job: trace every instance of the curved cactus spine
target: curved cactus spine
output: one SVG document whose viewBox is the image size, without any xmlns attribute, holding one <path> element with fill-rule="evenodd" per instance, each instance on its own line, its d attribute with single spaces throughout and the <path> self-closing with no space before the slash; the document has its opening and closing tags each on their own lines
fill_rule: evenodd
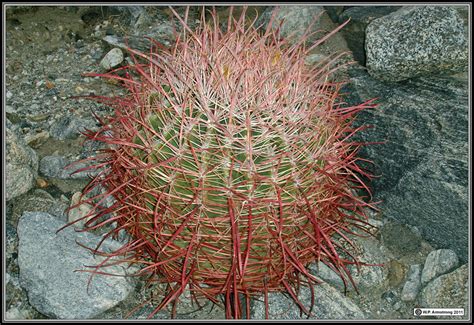
<svg viewBox="0 0 474 325">
<path fill-rule="evenodd" d="M 149 55 L 129 48 L 134 64 L 100 76 L 120 80 L 130 93 L 125 98 L 94 98 L 115 108 L 115 114 L 104 121 L 100 131 L 86 133 L 89 138 L 109 144 L 95 159 L 102 172 L 92 180 L 85 193 L 97 186 L 104 187 L 108 192 L 86 200 L 95 206 L 84 231 L 114 223 L 118 226 L 108 233 L 110 237 L 123 228 L 132 238 L 121 250 L 110 255 L 134 254 L 124 259 L 145 265 L 138 274 L 152 274 L 157 281 L 169 283 L 169 290 L 150 317 L 178 298 L 187 287 L 194 296 L 205 297 L 217 303 L 216 295 L 226 295 L 226 317 L 241 316 L 240 294 L 248 301 L 253 296 L 274 291 L 287 290 L 306 314 L 311 312 L 297 300 L 297 289 L 303 282 L 314 286 L 319 280 L 305 268 L 310 262 L 321 261 L 340 274 L 345 283 L 352 280 L 347 265 L 360 263 L 333 236 L 352 244 L 346 235 L 354 227 L 362 228 L 366 225 L 364 209 L 372 206 L 354 191 L 359 188 L 368 189 L 359 175 L 372 177 L 358 165 L 357 151 L 363 143 L 351 142 L 350 138 L 365 127 L 352 128 L 352 121 L 359 111 L 375 107 L 372 100 L 353 107 L 344 107 L 339 95 L 342 83 L 330 81 L 338 55 L 315 66 L 307 66 L 304 60 L 311 48 L 303 47 L 309 32 L 293 47 L 270 27 L 263 31 L 245 22 L 245 10 L 238 20 L 229 15 L 228 29 L 222 32 L 215 12 L 209 24 L 203 17 L 200 25 L 194 32 L 179 15 L 184 31 L 172 48 L 166 48 L 155 41 Z M 102 206 L 106 195 L 112 195 L 116 201 L 112 206 Z M 105 215 L 112 212 L 114 217 L 103 220 Z"/>
</svg>

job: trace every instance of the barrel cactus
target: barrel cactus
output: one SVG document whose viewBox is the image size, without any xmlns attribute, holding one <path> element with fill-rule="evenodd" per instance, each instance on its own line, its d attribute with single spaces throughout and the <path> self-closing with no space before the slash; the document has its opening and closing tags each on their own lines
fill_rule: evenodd
<svg viewBox="0 0 474 325">
<path fill-rule="evenodd" d="M 238 318 L 248 311 L 250 298 L 261 294 L 267 302 L 268 292 L 285 291 L 297 302 L 303 312 L 310 314 L 310 308 L 299 303 L 297 291 L 300 284 L 315 285 L 319 280 L 307 270 L 311 262 L 324 262 L 347 282 L 352 279 L 347 265 L 360 263 L 351 257 L 349 233 L 356 227 L 363 228 L 366 223 L 365 208 L 372 206 L 359 189 L 368 189 L 363 180 L 370 176 L 360 165 L 357 151 L 364 143 L 353 142 L 350 138 L 364 127 L 353 127 L 356 112 L 375 107 L 372 100 L 356 106 L 345 106 L 340 93 L 343 84 L 331 79 L 339 55 L 330 58 L 309 66 L 305 60 L 312 49 L 337 31 L 340 27 L 309 47 L 305 44 L 310 32 L 305 33 L 295 44 L 280 37 L 278 28 L 262 28 L 245 20 L 245 11 L 235 19 L 231 13 L 223 28 L 215 13 L 207 20 L 204 14 L 196 29 L 187 24 L 188 10 L 183 18 L 171 8 L 184 30 L 170 48 L 152 39 L 150 53 L 129 49 L 133 63 L 105 74 L 90 74 L 116 80 L 127 89 L 127 95 L 113 98 L 97 97 L 93 98 L 114 108 L 114 115 L 100 119 L 102 129 L 85 133 L 89 138 L 106 144 L 106 148 L 91 158 L 98 173 L 85 190 L 82 201 L 94 205 L 83 231 L 114 225 L 106 235 L 114 237 L 122 230 L 128 234 L 128 241 L 119 251 L 106 253 L 110 258 L 121 255 L 124 261 L 142 265 L 138 275 L 149 274 L 150 280 L 168 284 L 166 292 L 150 316 L 175 302 L 186 289 L 195 297 L 206 298 L 218 304 L 222 296 L 227 318 Z M 94 195 L 88 195 L 98 187 L 106 190 Z M 114 197 L 114 204 L 104 204 L 108 196 Z M 101 263 L 93 272 L 100 273 Z"/>
</svg>

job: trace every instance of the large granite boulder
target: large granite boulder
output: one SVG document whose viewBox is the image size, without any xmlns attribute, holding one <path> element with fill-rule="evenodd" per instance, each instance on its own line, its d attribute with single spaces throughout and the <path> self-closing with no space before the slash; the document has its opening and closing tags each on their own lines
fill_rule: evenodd
<svg viewBox="0 0 474 325">
<path fill-rule="evenodd" d="M 449 248 L 455 251 L 462 261 L 466 261 L 468 254 L 468 86 L 467 78 L 442 77 L 420 78 L 400 83 L 382 83 L 371 77 L 363 68 L 355 66 L 350 71 L 352 81 L 346 90 L 351 95 L 347 98 L 349 103 L 356 103 L 377 97 L 378 108 L 359 113 L 357 123 L 374 125 L 372 129 L 360 133 L 359 138 L 363 141 L 386 141 L 385 144 L 367 146 L 361 150 L 361 155 L 374 161 L 376 167 L 365 166 L 382 177 L 373 180 L 372 185 L 375 195 L 375 200 L 383 200 L 380 206 L 385 216 L 418 228 L 422 236 L 437 248 Z"/>
<path fill-rule="evenodd" d="M 118 275 L 114 276 L 95 275 L 88 286 L 91 273 L 85 272 L 77 272 L 77 270 L 93 270 L 86 266 L 96 265 L 103 261 L 104 257 L 98 255 L 94 256 L 90 251 L 78 245 L 77 241 L 86 246 L 93 248 L 100 242 L 101 237 L 87 232 L 75 232 L 73 228 L 69 227 L 58 233 L 55 232 L 65 224 L 56 217 L 44 212 L 25 212 L 20 219 L 18 227 L 19 244 L 18 251 L 18 260 L 20 271 L 20 284 L 28 293 L 30 304 L 43 314 L 52 318 L 65 319 L 86 319 L 95 317 L 116 305 L 127 297 L 134 289 L 135 283 L 126 276 L 129 271 L 122 265 L 113 265 L 104 268 L 100 271 Z M 123 245 L 108 238 L 100 249 L 110 252 L 117 250 Z M 117 259 L 112 259 L 108 262 L 112 263 Z"/>
<path fill-rule="evenodd" d="M 378 79 L 388 81 L 400 81 L 415 77 L 459 72 L 467 70 L 468 56 L 468 34 L 462 17 L 456 9 L 446 6 L 409 6 L 381 18 L 373 20 L 366 28 L 366 41 L 367 67 L 370 74 Z"/>
<path fill-rule="evenodd" d="M 376 19 L 387 15 L 401 8 L 400 6 L 356 6 L 344 10 L 340 15 L 337 22 L 340 24 L 350 19 L 350 21 L 341 31 L 341 32 L 345 39 L 349 48 L 352 52 L 355 60 L 357 60 L 361 65 L 365 66 L 366 62 L 365 43 L 366 33 L 366 29 L 370 22 Z"/>
</svg>

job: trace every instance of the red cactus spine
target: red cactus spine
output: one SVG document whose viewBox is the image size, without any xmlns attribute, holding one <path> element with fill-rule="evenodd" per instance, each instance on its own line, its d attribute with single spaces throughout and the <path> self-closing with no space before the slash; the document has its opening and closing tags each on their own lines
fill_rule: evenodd
<svg viewBox="0 0 474 325">
<path fill-rule="evenodd" d="M 108 254 L 109 258 L 91 272 L 99 273 L 98 269 L 116 256 L 125 256 L 122 260 L 144 265 L 138 274 L 151 274 L 151 280 L 168 283 L 168 291 L 151 316 L 177 299 L 187 287 L 194 297 L 204 297 L 218 304 L 217 295 L 225 295 L 226 318 L 241 318 L 242 310 L 239 295 L 245 297 L 248 309 L 250 297 L 264 293 L 265 297 L 272 291 L 287 291 L 305 313 L 312 313 L 297 299 L 297 289 L 302 284 L 314 285 L 319 282 L 306 268 L 310 262 L 321 261 L 340 274 L 345 282 L 352 279 L 347 266 L 358 263 L 334 236 L 352 245 L 347 235 L 353 227 L 363 228 L 366 224 L 364 209 L 373 206 L 356 193 L 357 188 L 367 188 L 360 176 L 372 177 L 358 165 L 357 150 L 364 144 L 350 141 L 353 135 L 365 127 L 351 127 L 356 112 L 375 107 L 372 100 L 354 107 L 344 107 L 339 94 L 342 84 L 330 80 L 338 55 L 315 66 L 305 65 L 307 53 L 342 27 L 335 30 L 309 48 L 304 45 L 308 32 L 295 44 L 291 45 L 269 26 L 265 31 L 246 24 L 245 9 L 238 20 L 230 14 L 226 31 L 220 30 L 217 14 L 212 14 L 212 23 L 207 23 L 203 14 L 200 26 L 194 31 L 186 25 L 188 10 L 184 18 L 175 13 L 185 29 L 172 48 L 167 48 L 154 41 L 149 55 L 130 49 L 133 64 L 99 76 L 119 80 L 130 93 L 125 97 L 115 98 L 93 97 L 115 108 L 115 114 L 102 122 L 100 131 L 87 133 L 88 138 L 108 144 L 108 148 L 93 158 L 100 172 L 83 192 L 87 194 L 96 186 L 105 188 L 107 192 L 81 201 L 93 204 L 96 209 L 87 216 L 86 231 L 117 223 L 107 236 L 114 236 L 123 228 L 131 238 L 119 251 Z M 112 206 L 103 206 L 107 195 L 116 199 Z"/>
</svg>

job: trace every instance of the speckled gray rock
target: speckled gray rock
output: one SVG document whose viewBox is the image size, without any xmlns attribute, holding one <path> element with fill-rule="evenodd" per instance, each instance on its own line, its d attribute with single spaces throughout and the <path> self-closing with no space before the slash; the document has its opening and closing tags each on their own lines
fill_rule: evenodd
<svg viewBox="0 0 474 325">
<path fill-rule="evenodd" d="M 171 45 L 175 40 L 176 37 L 173 23 L 163 16 L 150 19 L 145 19 L 149 21 L 137 20 L 137 25 L 134 29 L 134 35 L 128 35 L 125 37 L 114 35 L 107 35 L 101 39 L 114 47 L 121 49 L 126 52 L 130 48 L 142 51 L 148 51 L 153 43 L 148 39 L 143 36 L 146 36 L 159 41 L 163 44 L 167 46 Z M 146 17 L 146 15 L 141 15 L 139 18 Z"/>
<path fill-rule="evenodd" d="M 19 309 L 18 307 L 15 307 L 11 308 L 6 311 L 5 318 L 7 320 L 15 320 L 19 321 L 20 320 L 24 320 L 29 319 L 29 316 L 27 312 Z"/>
<path fill-rule="evenodd" d="M 451 273 L 440 276 L 429 283 L 421 292 L 421 306 L 428 308 L 465 308 L 465 315 L 468 315 L 469 285 L 468 281 L 469 273 L 468 265 L 465 264 Z"/>
<path fill-rule="evenodd" d="M 425 285 L 430 281 L 438 276 L 449 272 L 458 266 L 459 262 L 458 258 L 455 252 L 451 250 L 447 249 L 441 249 L 432 252 L 427 256 L 424 267 L 422 272 L 421 279 L 422 284 Z"/>
<path fill-rule="evenodd" d="M 176 306 L 176 319 L 225 319 L 225 310 L 213 305 L 213 303 L 208 300 L 204 298 L 199 299 L 199 304 L 201 308 L 191 299 L 191 295 L 189 290 L 185 290 L 178 300 Z M 168 306 L 168 311 L 169 311 L 168 315 L 171 315 L 172 306 Z"/>
<path fill-rule="evenodd" d="M 409 226 L 397 222 L 389 221 L 381 228 L 380 231 L 383 245 L 391 251 L 394 256 L 399 257 L 409 254 L 415 253 L 419 251 L 421 247 L 421 243 L 422 239 L 420 235 L 412 230 Z"/>
<path fill-rule="evenodd" d="M 307 27 L 313 22 L 316 17 L 323 15 L 324 9 L 322 6 L 280 6 L 278 7 L 269 7 L 264 11 L 259 19 L 259 23 L 264 23 L 265 28 L 266 27 L 272 15 L 276 12 L 275 18 L 272 25 L 273 28 L 278 27 L 281 21 L 284 20 L 282 27 L 280 31 L 283 37 L 287 37 L 294 34 L 295 40 L 302 36 Z M 313 30 L 321 29 L 321 19 L 314 24 Z"/>
<path fill-rule="evenodd" d="M 368 292 L 374 289 L 383 287 L 387 284 L 388 278 L 388 268 L 382 265 L 388 261 L 386 257 L 380 249 L 380 242 L 371 237 L 367 238 L 363 238 L 352 236 L 351 239 L 357 248 L 354 251 L 355 256 L 360 262 L 368 264 L 380 264 L 380 266 L 374 266 L 360 265 L 359 269 L 353 265 L 348 266 L 352 279 L 360 293 Z M 329 284 L 337 289 L 341 292 L 348 292 L 355 291 L 353 284 L 345 273 L 342 273 L 346 282 L 346 287 L 340 276 L 328 266 L 323 263 L 315 264 L 309 266 L 310 272 L 318 278 Z"/>
<path fill-rule="evenodd" d="M 352 320 L 361 319 L 365 319 L 365 315 L 357 305 L 349 298 L 341 294 L 339 291 L 328 284 L 323 282 L 315 287 L 315 304 L 310 319 L 324 319 L 343 320 L 348 319 Z M 269 309 L 269 319 L 306 319 L 307 315 L 300 316 L 300 309 L 294 301 L 286 295 L 279 293 L 269 293 L 268 299 Z M 253 304 L 251 310 L 251 319 L 265 319 L 265 306 L 263 301 L 263 297 L 257 300 L 253 300 Z M 302 304 L 309 310 L 311 301 L 311 290 L 307 287 L 302 287 L 298 297 Z"/>
<path fill-rule="evenodd" d="M 81 200 L 81 192 L 77 192 L 72 195 L 71 202 L 70 208 L 71 208 L 68 212 L 68 222 L 75 222 L 73 226 L 76 228 L 81 229 L 83 228 L 88 219 L 90 219 L 90 215 L 87 219 L 83 219 L 92 212 L 93 206 L 87 203 L 83 203 L 78 206 L 76 206 Z M 74 208 L 71 207 L 75 206 Z"/>
<path fill-rule="evenodd" d="M 391 14 L 375 20 L 368 25 L 366 31 L 366 42 L 367 66 L 369 73 L 380 80 L 391 81 L 400 81 L 419 76 L 424 76 L 457 72 L 467 70 L 468 58 L 468 38 L 464 28 L 463 19 L 455 9 L 445 6 L 410 6 L 401 9 Z"/>
<path fill-rule="evenodd" d="M 101 61 L 100 64 L 103 69 L 108 70 L 116 67 L 123 61 L 124 57 L 122 50 L 118 48 L 114 48 L 108 52 Z"/>
<path fill-rule="evenodd" d="M 365 66 L 366 59 L 365 48 L 365 40 L 366 28 L 370 22 L 376 19 L 387 15 L 401 8 L 400 6 L 354 6 L 343 11 L 338 18 L 338 23 L 342 23 L 350 19 L 350 21 L 341 31 L 346 41 L 348 46 L 352 52 L 355 60 L 357 60 L 360 64 Z"/>
<path fill-rule="evenodd" d="M 6 201 L 25 193 L 34 186 L 38 168 L 38 159 L 35 151 L 26 145 L 23 140 L 14 127 L 7 118 L 6 125 L 6 154 L 5 158 L 6 162 L 6 168 L 5 172 L 6 180 L 5 184 L 6 190 Z"/>
<path fill-rule="evenodd" d="M 9 282 L 5 283 L 5 287 L 4 296 L 6 308 L 5 318 L 9 320 L 33 320 L 42 319 L 46 317 L 41 314 L 29 304 L 26 292 L 21 287 L 19 279 L 17 274 L 11 274 Z"/>
<path fill-rule="evenodd" d="M 339 22 L 339 18 L 343 11 L 346 10 L 347 10 L 347 8 L 343 6 L 323 6 L 324 9 L 333 22 L 337 23 Z"/>
<path fill-rule="evenodd" d="M 348 282 L 345 289 L 344 284 L 344 282 L 340 276 L 332 269 L 324 263 L 320 262 L 321 263 L 312 263 L 308 268 L 311 274 L 315 275 L 317 278 L 322 280 L 341 291 L 346 290 L 350 291 L 353 290 L 353 286 Z"/>
<path fill-rule="evenodd" d="M 63 221 L 66 221 L 67 219 L 65 211 L 68 207 L 69 202 L 58 199 L 53 198 L 49 193 L 40 189 L 36 189 L 32 191 L 13 200 L 13 206 L 11 218 L 10 222 L 16 226 L 21 215 L 25 212 L 46 212 L 58 218 Z"/>
<path fill-rule="evenodd" d="M 132 35 L 125 38 L 114 35 L 108 35 L 104 37 L 103 36 L 102 40 L 113 46 L 126 50 L 130 47 L 137 50 L 144 51 L 150 48 L 150 41 L 143 37 L 137 36 Z"/>
<path fill-rule="evenodd" d="M 18 259 L 20 270 L 20 284 L 27 290 L 30 303 L 43 314 L 53 318 L 66 319 L 84 319 L 91 318 L 114 306 L 127 297 L 134 287 L 134 283 L 128 277 L 98 275 L 93 278 L 88 293 L 87 284 L 91 273 L 83 272 L 75 272 L 75 270 L 85 270 L 87 265 L 96 265 L 101 262 L 103 258 L 98 256 L 94 257 L 88 250 L 77 245 L 77 241 L 89 247 L 95 247 L 101 238 L 90 233 L 78 233 L 69 227 L 56 234 L 56 231 L 65 224 L 47 213 L 27 213 L 21 217 L 18 227 L 19 243 Z M 103 271 L 122 275 L 126 273 L 124 267 L 120 265 L 105 267 Z M 113 240 L 106 240 L 103 249 L 109 251 L 118 249 L 121 245 Z"/>
<path fill-rule="evenodd" d="M 315 22 L 309 32 L 317 32 L 310 37 L 309 36 L 307 44 L 311 44 L 323 37 L 334 29 L 339 26 L 332 21 L 322 6 L 281 6 L 277 7 L 268 7 L 262 14 L 256 25 L 262 24 L 266 28 L 273 13 L 277 11 L 272 26 L 274 28 L 278 27 L 281 21 L 284 20 L 283 24 L 280 30 L 281 36 L 289 39 L 290 43 L 295 43 L 299 40 L 311 23 Z M 340 33 L 336 33 L 311 52 L 328 56 L 333 55 L 337 52 L 343 52 L 347 51 L 349 53 L 341 60 L 348 60 L 351 56 L 345 40 Z"/>
<path fill-rule="evenodd" d="M 421 265 L 417 264 L 415 265 L 411 265 L 407 275 L 407 279 L 403 287 L 401 295 L 401 300 L 406 301 L 411 301 L 415 300 L 415 299 L 418 294 L 421 287 Z"/>
<path fill-rule="evenodd" d="M 87 129 L 94 130 L 98 128 L 96 122 L 90 119 L 79 118 L 79 117 L 68 115 L 64 115 L 57 121 L 52 125 L 49 132 L 52 137 L 59 140 L 71 139 L 75 139 L 81 134 L 79 133 Z"/>
<path fill-rule="evenodd" d="M 379 241 L 372 237 L 362 238 L 354 238 L 354 236 L 349 236 L 353 241 L 360 252 L 358 255 L 360 263 L 373 264 L 372 266 L 366 265 L 360 265 L 359 269 L 353 265 L 349 266 L 350 271 L 351 269 L 353 279 L 356 284 L 359 291 L 362 294 L 371 292 L 375 288 L 380 288 L 386 286 L 388 282 L 388 261 L 387 257 L 381 249 L 381 245 Z"/>
<path fill-rule="evenodd" d="M 16 266 L 12 265 L 11 261 L 15 261 L 17 256 L 18 246 L 18 239 L 17 235 L 16 228 L 9 223 L 6 223 L 5 231 L 6 233 L 4 249 L 4 253 L 6 257 L 7 261 L 7 265 L 6 270 L 7 272 L 11 272 L 13 268 L 13 272 L 17 271 Z"/>
<path fill-rule="evenodd" d="M 411 79 L 400 83 L 386 83 L 376 80 L 360 67 L 354 66 L 349 70 L 351 81 L 344 90 L 348 95 L 346 100 L 350 106 L 376 97 L 379 108 L 359 113 L 355 125 L 369 124 L 374 128 L 359 133 L 353 141 L 369 142 L 386 141 L 383 145 L 371 145 L 361 148 L 359 155 L 374 162 L 374 166 L 364 165 L 374 173 L 383 176 L 375 179 L 370 183 L 376 200 L 381 200 L 380 208 L 388 219 L 394 219 L 400 223 L 416 227 L 422 237 L 434 247 L 453 249 L 462 261 L 467 261 L 468 251 L 468 199 L 468 81 L 464 78 L 436 77 Z"/>
<path fill-rule="evenodd" d="M 73 161 L 62 156 L 52 155 L 54 156 L 46 156 L 41 159 L 39 169 L 41 174 L 47 177 L 63 179 L 86 179 L 97 174 L 97 170 L 86 170 L 75 173 L 74 172 L 82 168 L 89 166 L 86 162 L 78 162 L 66 168 Z"/>
<path fill-rule="evenodd" d="M 65 174 L 69 172 L 63 169 L 70 163 L 69 160 L 62 156 L 46 156 L 41 159 L 39 166 L 40 173 L 44 176 L 56 178 L 69 178 Z"/>
</svg>

